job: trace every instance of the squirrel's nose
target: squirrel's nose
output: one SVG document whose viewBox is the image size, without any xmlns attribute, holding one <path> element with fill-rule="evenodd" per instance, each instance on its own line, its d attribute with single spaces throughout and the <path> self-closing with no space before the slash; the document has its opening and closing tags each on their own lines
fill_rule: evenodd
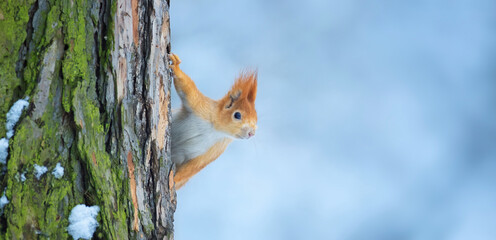
<svg viewBox="0 0 496 240">
<path fill-rule="evenodd" d="M 255 132 L 253 131 L 249 131 L 248 133 L 249 137 L 251 137 L 255 135 Z"/>
</svg>

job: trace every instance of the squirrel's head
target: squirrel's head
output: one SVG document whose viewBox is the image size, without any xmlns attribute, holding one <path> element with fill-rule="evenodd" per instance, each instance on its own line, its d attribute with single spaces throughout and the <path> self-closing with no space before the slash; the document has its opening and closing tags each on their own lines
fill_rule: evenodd
<svg viewBox="0 0 496 240">
<path fill-rule="evenodd" d="M 257 126 L 257 114 L 255 108 L 255 102 L 257 90 L 257 71 L 242 72 L 232 87 L 228 94 L 221 99 L 219 101 L 218 109 L 220 118 L 215 127 L 220 130 L 227 133 L 233 137 L 243 139 L 251 138 L 255 133 Z"/>
</svg>

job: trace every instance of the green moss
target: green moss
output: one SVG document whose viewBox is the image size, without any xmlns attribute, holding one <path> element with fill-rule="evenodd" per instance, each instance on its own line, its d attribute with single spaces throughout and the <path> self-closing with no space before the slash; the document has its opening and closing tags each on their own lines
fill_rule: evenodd
<svg viewBox="0 0 496 240">
<path fill-rule="evenodd" d="M 75 114 L 75 121 L 81 129 L 78 138 L 78 150 L 91 179 L 89 181 L 96 195 L 92 197 L 101 208 L 100 216 L 103 223 L 107 225 L 109 232 L 107 233 L 109 238 L 127 239 L 127 216 L 125 210 L 128 202 L 129 188 L 126 180 L 124 180 L 118 168 L 112 168 L 112 159 L 105 150 L 105 137 L 106 133 L 103 126 L 100 122 L 100 114 L 99 110 L 91 99 L 92 86 L 88 86 L 89 81 L 79 82 L 74 94 L 73 107 Z"/>
<path fill-rule="evenodd" d="M 21 9 L 21 5 L 35 0 L 18 2 L 11 0 L 7 0 L 8 4 L 0 3 L 0 12 L 16 23 L 16 29 L 9 26 L 10 32 L 1 31 L 7 26 L 0 19 L 0 46 L 9 51 L 0 57 L 0 96 L 11 96 L 6 98 L 5 105 L 10 105 L 12 97 L 35 93 L 35 87 L 47 46 L 56 39 L 64 39 L 65 51 L 62 59 L 56 66 L 49 93 L 49 101 L 41 119 L 32 119 L 26 116 L 19 124 L 14 137 L 11 141 L 10 155 L 5 180 L 7 187 L 7 196 L 11 202 L 5 209 L 7 224 L 7 231 L 4 236 L 0 234 L 0 238 L 13 239 L 29 239 L 47 236 L 57 239 L 67 239 L 68 214 L 76 204 L 100 205 L 98 236 L 110 239 L 127 239 L 128 235 L 129 191 L 129 184 L 125 173 L 126 167 L 115 167 L 120 164 L 118 158 L 110 156 L 105 150 L 105 138 L 109 129 L 108 124 L 102 119 L 95 89 L 96 82 L 95 67 L 91 62 L 93 58 L 94 31 L 99 19 L 89 14 L 91 4 L 85 0 L 63 1 L 50 0 L 45 10 L 40 10 L 40 19 L 30 42 L 35 48 L 26 54 L 26 64 L 21 81 L 17 79 L 14 67 L 17 60 L 19 49 L 26 36 L 26 28 L 29 6 Z M 113 19 L 116 9 L 116 1 L 113 1 L 106 42 L 98 46 L 98 53 L 105 67 L 110 66 L 110 54 L 113 47 Z M 66 168 L 63 179 L 55 179 L 49 172 L 37 180 L 33 174 L 34 164 L 47 166 L 50 172 L 58 161 Z M 9 107 L 0 106 L 0 134 L 5 134 L 5 114 Z M 79 184 L 80 179 L 77 174 L 84 172 L 85 190 Z M 26 182 L 19 182 L 19 175 L 26 171 Z M 74 124 L 65 121 L 69 116 L 73 117 Z M 40 231 L 41 235 L 36 236 L 35 231 Z"/>
<path fill-rule="evenodd" d="M 48 173 L 42 176 L 39 180 L 34 177 L 34 164 L 43 165 L 47 165 L 49 169 L 54 167 L 48 164 L 52 158 L 49 154 L 53 148 L 47 140 L 48 136 L 43 135 L 43 130 L 39 128 L 31 119 L 27 118 L 23 120 L 23 126 L 18 130 L 14 139 L 13 144 L 17 148 L 11 148 L 11 157 L 8 163 L 8 172 L 11 173 L 26 171 L 27 180 L 23 183 L 19 183 L 13 174 L 9 176 L 8 181 L 7 190 L 11 200 L 11 203 L 7 205 L 6 214 L 10 216 L 8 220 L 9 231 L 7 233 L 8 238 L 29 238 L 33 237 L 32 233 L 36 230 L 49 233 L 54 236 L 58 229 L 48 226 L 47 222 L 57 221 L 56 215 L 52 213 L 57 211 L 59 201 L 55 200 L 67 195 L 70 190 L 70 185 L 62 185 L 52 182 L 53 176 Z"/>
<path fill-rule="evenodd" d="M 64 57 L 62 72 L 64 76 L 64 85 L 70 89 L 63 92 L 63 105 L 66 112 L 70 112 L 70 104 L 72 97 L 72 90 L 76 85 L 77 81 L 84 79 L 88 76 L 88 61 L 85 50 L 86 46 L 85 15 L 85 11 L 87 8 L 86 1 L 80 0 L 74 1 L 63 1 L 61 4 L 62 13 L 61 17 L 64 27 L 64 33 L 65 35 L 64 42 L 68 49 Z"/>
<path fill-rule="evenodd" d="M 25 91 L 27 95 L 30 95 L 36 86 L 40 69 L 41 56 L 43 56 L 45 52 L 45 48 L 50 45 L 53 39 L 57 34 L 60 35 L 59 29 L 61 24 L 59 19 L 60 11 L 58 5 L 52 5 L 51 9 L 44 6 L 44 9 L 39 8 L 37 12 L 39 16 L 33 23 L 33 32 L 30 46 L 33 46 L 27 54 L 26 59 L 26 65 L 23 71 L 23 84 L 26 86 Z"/>
<path fill-rule="evenodd" d="M 67 233 L 64 226 L 68 225 L 67 220 L 71 206 L 83 201 L 82 196 L 73 195 L 72 184 L 76 178 L 77 171 L 72 170 L 69 164 L 69 152 L 63 153 L 58 151 L 64 133 L 57 118 L 58 114 L 53 105 L 49 103 L 42 118 L 43 127 L 39 127 L 29 116 L 22 120 L 11 143 L 10 152 L 10 158 L 8 162 L 7 189 L 7 196 L 11 201 L 6 207 L 8 230 L 5 238 L 37 238 L 35 231 L 41 232 L 41 236 L 50 236 L 59 239 L 67 239 Z M 65 169 L 65 175 L 60 179 L 56 179 L 51 173 L 57 162 L 61 162 Z M 47 166 L 49 171 L 38 180 L 34 175 L 34 164 Z M 26 182 L 20 182 L 17 175 L 21 172 L 26 172 Z M 55 86 L 61 82 L 54 78 L 51 85 Z M 56 91 L 51 86 L 50 91 Z"/>
<path fill-rule="evenodd" d="M 62 24 L 60 21 L 60 9 L 58 5 L 54 5 L 50 10 L 47 15 L 46 20 L 46 30 L 44 36 L 43 43 L 46 44 L 50 43 L 51 41 Z"/>
<path fill-rule="evenodd" d="M 27 34 L 25 29 L 29 19 L 29 9 L 35 0 L 5 0 L 0 2 L 0 12 L 3 17 L 0 20 L 0 96 L 2 96 L 2 100 L 0 104 L 0 136 L 5 136 L 5 116 L 14 99 L 24 94 L 18 92 L 21 87 L 21 81 L 17 78 L 15 70 L 16 63 L 19 55 L 19 50 L 25 39 Z"/>
<path fill-rule="evenodd" d="M 102 233 L 108 238 L 127 239 L 127 221 L 126 208 L 129 201 L 129 186 L 120 173 L 120 168 L 112 168 L 112 163 L 116 161 L 105 150 L 105 141 L 106 133 L 105 123 L 101 122 L 100 110 L 95 87 L 96 83 L 95 68 L 87 63 L 92 57 L 91 46 L 95 44 L 93 35 L 86 33 L 94 31 L 95 19 L 91 19 L 91 14 L 85 14 L 85 10 L 89 10 L 86 1 L 81 0 L 73 2 L 77 9 L 72 6 L 62 4 L 62 20 L 65 24 L 65 43 L 68 47 L 63 64 L 64 85 L 70 87 L 70 95 L 64 90 L 63 101 L 65 111 L 74 111 L 74 121 L 78 127 L 77 140 L 77 150 L 87 174 L 87 182 L 92 190 L 88 198 L 101 207 L 99 215 L 102 226 L 106 231 Z"/>
<path fill-rule="evenodd" d="M 105 39 L 105 44 L 100 45 L 99 54 L 101 59 L 103 59 L 102 62 L 102 67 L 105 71 L 109 65 L 110 67 L 111 65 L 111 54 L 114 48 L 114 17 L 117 10 L 117 1 L 112 1 L 111 6 L 110 14 L 108 20 L 108 28 L 107 33 L 104 39 Z M 115 79 L 115 76 L 112 78 Z"/>
</svg>

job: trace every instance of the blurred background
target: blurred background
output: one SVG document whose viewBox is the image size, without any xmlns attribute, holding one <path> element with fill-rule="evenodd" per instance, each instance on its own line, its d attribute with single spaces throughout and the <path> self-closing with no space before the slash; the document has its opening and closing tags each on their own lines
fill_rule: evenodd
<svg viewBox="0 0 496 240">
<path fill-rule="evenodd" d="M 475 240 L 496 239 L 496 0 L 381 1 L 351 0 L 268 1 L 264 0 L 171 0 L 172 51 L 181 57 L 183 70 L 194 80 L 201 91 L 212 98 L 219 99 L 227 92 L 240 70 L 249 67 L 259 67 L 259 81 L 256 105 L 259 120 L 257 133 L 253 139 L 234 141 L 222 156 L 197 175 L 177 193 L 178 201 L 175 217 L 175 239 L 262 239 L 397 240 Z M 180 99 L 173 95 L 173 108 L 180 107 Z"/>
</svg>

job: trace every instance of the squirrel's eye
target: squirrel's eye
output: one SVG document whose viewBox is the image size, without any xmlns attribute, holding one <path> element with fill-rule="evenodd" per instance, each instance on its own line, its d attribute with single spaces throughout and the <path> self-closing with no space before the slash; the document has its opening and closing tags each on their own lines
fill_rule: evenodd
<svg viewBox="0 0 496 240">
<path fill-rule="evenodd" d="M 241 119 L 241 113 L 239 112 L 235 112 L 234 114 L 234 118 L 239 119 L 237 120 Z"/>
</svg>

